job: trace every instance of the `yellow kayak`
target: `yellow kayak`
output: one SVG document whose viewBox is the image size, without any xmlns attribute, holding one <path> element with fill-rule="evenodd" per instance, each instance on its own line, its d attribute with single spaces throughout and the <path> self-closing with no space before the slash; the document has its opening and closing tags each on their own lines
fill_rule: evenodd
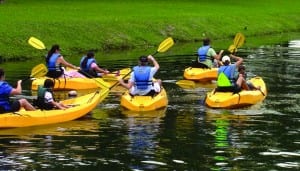
<svg viewBox="0 0 300 171">
<path fill-rule="evenodd" d="M 184 78 L 188 80 L 198 81 L 203 82 L 214 80 L 218 79 L 217 78 L 218 70 L 218 68 L 197 68 L 189 67 L 184 70 Z"/>
<path fill-rule="evenodd" d="M 56 110 L 41 110 L 39 109 L 35 111 L 26 111 L 23 109 L 17 112 L 13 113 L 5 113 L 0 115 L 0 128 L 24 127 L 31 126 L 50 124 L 59 123 L 74 120 L 79 118 L 87 114 L 93 110 L 109 93 L 109 89 L 104 89 L 82 96 L 74 98 L 68 99 L 61 102 L 67 105 L 74 106 L 64 110 L 54 109 Z"/>
<path fill-rule="evenodd" d="M 159 109 L 167 106 L 168 102 L 167 94 L 164 88 L 162 88 L 160 93 L 152 97 L 153 96 L 131 96 L 129 93 L 129 91 L 126 91 L 121 97 L 121 103 L 120 101 L 121 106 L 129 110 L 134 111 L 150 111 Z"/>
<path fill-rule="evenodd" d="M 207 93 L 205 101 L 206 105 L 212 108 L 238 108 L 253 105 L 264 100 L 266 97 L 267 93 L 266 86 L 262 78 L 260 77 L 255 77 L 250 80 L 250 81 L 255 87 L 260 86 L 260 90 L 242 90 L 242 91 L 238 93 L 228 92 L 215 92 L 215 88 L 212 92 Z"/>
<path fill-rule="evenodd" d="M 78 90 L 91 89 L 95 89 L 101 87 L 109 88 L 119 83 L 118 82 L 115 72 L 114 73 L 105 75 L 101 78 L 64 78 L 54 79 L 55 83 L 54 90 Z M 37 90 L 39 85 L 43 85 L 45 80 L 46 79 L 50 77 L 38 77 L 40 78 L 35 78 L 32 82 L 31 89 L 33 90 Z M 131 76 L 130 75 L 131 70 L 130 68 L 127 68 L 120 70 L 120 75 L 121 77 L 125 77 L 124 79 Z"/>
</svg>

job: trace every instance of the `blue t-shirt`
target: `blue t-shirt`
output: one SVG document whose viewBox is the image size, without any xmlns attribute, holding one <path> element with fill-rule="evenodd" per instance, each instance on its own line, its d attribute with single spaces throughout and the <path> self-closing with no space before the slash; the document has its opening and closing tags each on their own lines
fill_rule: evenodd
<svg viewBox="0 0 300 171">
<path fill-rule="evenodd" d="M 9 101 L 9 97 L 12 90 L 14 88 L 7 83 L 8 82 L 0 81 L 0 106 L 4 108 L 5 111 L 10 111 L 11 109 L 11 108 Z"/>
</svg>

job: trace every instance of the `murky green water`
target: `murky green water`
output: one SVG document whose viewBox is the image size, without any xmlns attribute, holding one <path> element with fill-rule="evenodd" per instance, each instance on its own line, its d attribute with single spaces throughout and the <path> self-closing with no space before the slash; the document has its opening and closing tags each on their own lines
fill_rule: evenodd
<svg viewBox="0 0 300 171">
<path fill-rule="evenodd" d="M 115 91 L 89 115 L 79 120 L 58 124 L 34 127 L 0 130 L 0 170 L 82 170 L 86 169 L 91 170 L 265 170 L 299 170 L 300 166 L 299 111 L 300 83 L 299 79 L 300 69 L 300 41 L 290 41 L 290 44 L 282 43 L 252 48 L 241 49 L 239 53 L 244 59 L 249 74 L 262 76 L 267 86 L 268 95 L 264 102 L 248 108 L 229 110 L 217 110 L 206 108 L 202 103 L 206 92 L 211 90 L 215 85 L 202 85 L 194 89 L 185 89 L 176 85 L 175 81 L 183 78 L 183 69 L 189 65 L 192 57 L 179 56 L 175 57 L 157 57 L 162 67 L 157 77 L 163 79 L 169 98 L 169 104 L 166 110 L 157 111 L 142 115 L 134 113 L 125 113 L 120 108 L 119 103 L 120 91 Z M 43 61 L 38 60 L 21 63 L 9 63 L 1 66 L 8 70 L 9 82 L 29 76 L 31 67 Z M 110 69 L 118 69 L 124 67 L 132 66 L 136 63 L 136 59 L 125 60 L 128 54 L 120 53 L 125 59 L 116 61 L 108 59 L 103 62 L 103 66 L 114 66 Z M 24 93 L 30 96 L 29 81 L 24 87 Z M 16 72 L 8 68 L 7 66 L 20 67 Z"/>
</svg>

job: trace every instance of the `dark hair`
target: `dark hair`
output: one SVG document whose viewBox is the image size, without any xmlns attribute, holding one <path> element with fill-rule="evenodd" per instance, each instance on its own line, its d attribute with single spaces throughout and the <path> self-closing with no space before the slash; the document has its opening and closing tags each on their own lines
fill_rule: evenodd
<svg viewBox="0 0 300 171">
<path fill-rule="evenodd" d="M 226 60 L 223 64 L 226 66 L 228 66 L 230 63 L 230 61 Z"/>
<path fill-rule="evenodd" d="M 147 65 L 148 61 L 148 60 L 147 56 L 143 55 L 139 57 L 139 62 L 140 60 L 141 65 Z"/>
<path fill-rule="evenodd" d="M 206 46 L 210 44 L 210 39 L 208 38 L 204 38 L 203 41 L 203 45 Z"/>
<path fill-rule="evenodd" d="M 238 68 L 238 72 L 242 71 L 240 70 L 245 70 L 245 66 L 244 65 L 240 65 Z"/>
<path fill-rule="evenodd" d="M 85 68 L 85 67 L 87 64 L 88 59 L 90 59 L 94 57 L 95 55 L 93 51 L 89 51 L 81 64 L 81 68 Z"/>
<path fill-rule="evenodd" d="M 4 69 L 0 68 L 0 77 L 4 76 Z"/>
<path fill-rule="evenodd" d="M 55 54 L 56 50 L 60 50 L 60 49 L 59 45 L 56 44 L 52 46 L 52 47 L 48 52 L 46 59 L 46 63 L 48 63 L 50 58 L 53 54 L 54 52 Z"/>
<path fill-rule="evenodd" d="M 51 79 L 46 79 L 44 82 L 44 88 L 50 88 L 54 87 L 54 81 Z"/>
</svg>

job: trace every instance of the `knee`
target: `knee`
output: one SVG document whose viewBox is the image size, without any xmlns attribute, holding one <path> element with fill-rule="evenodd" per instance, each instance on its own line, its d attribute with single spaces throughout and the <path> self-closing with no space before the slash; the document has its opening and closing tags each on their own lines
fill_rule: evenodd
<svg viewBox="0 0 300 171">
<path fill-rule="evenodd" d="M 20 99 L 19 102 L 22 107 L 28 104 L 29 102 L 25 99 Z"/>
</svg>

